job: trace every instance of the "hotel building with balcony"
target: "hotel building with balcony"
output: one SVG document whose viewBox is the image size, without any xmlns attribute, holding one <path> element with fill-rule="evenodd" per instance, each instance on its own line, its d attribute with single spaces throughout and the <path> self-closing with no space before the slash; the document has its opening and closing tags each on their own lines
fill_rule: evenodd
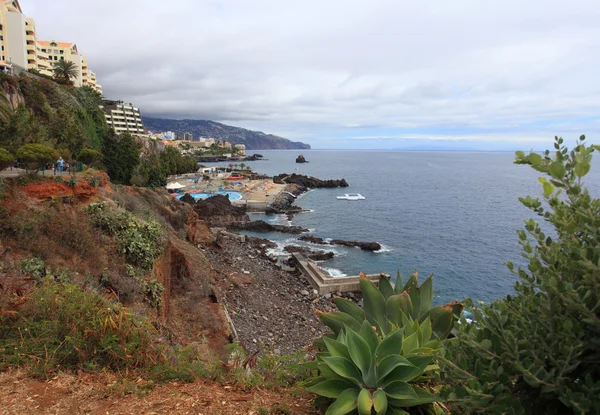
<svg viewBox="0 0 600 415">
<path fill-rule="evenodd" d="M 97 83 L 95 73 L 89 69 L 87 59 L 84 55 L 80 54 L 76 44 L 68 42 L 59 42 L 53 40 L 49 41 L 38 41 L 38 45 L 40 45 L 42 53 L 46 53 L 48 57 L 48 61 L 53 64 L 61 60 L 71 61 L 75 64 L 79 75 L 73 80 L 75 86 L 81 86 L 88 85 L 97 91 L 102 93 L 101 85 Z"/>
<path fill-rule="evenodd" d="M 73 79 L 75 86 L 89 85 L 96 90 L 101 93 L 101 85 L 97 82 L 95 74 L 88 68 L 87 58 L 79 53 L 75 44 L 71 43 L 51 41 L 42 41 L 37 38 L 35 20 L 24 15 L 18 0 L 0 0 L 0 67 L 18 69 L 18 71 L 36 70 L 45 75 L 51 76 L 53 72 L 53 63 L 59 60 L 66 60 L 71 61 L 76 65 L 78 72 L 77 78 Z"/>
<path fill-rule="evenodd" d="M 115 130 L 115 132 L 119 134 L 127 132 L 133 135 L 145 135 L 145 131 L 143 125 L 140 110 L 131 104 L 126 104 L 121 101 L 104 101 L 104 104 L 102 108 L 105 114 L 107 124 Z"/>
</svg>

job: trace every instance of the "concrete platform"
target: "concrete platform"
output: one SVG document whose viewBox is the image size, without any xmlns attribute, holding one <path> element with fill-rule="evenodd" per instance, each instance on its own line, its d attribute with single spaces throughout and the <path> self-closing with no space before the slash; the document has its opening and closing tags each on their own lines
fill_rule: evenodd
<svg viewBox="0 0 600 415">
<path fill-rule="evenodd" d="M 360 276 L 332 277 L 327 275 L 312 261 L 298 253 L 293 253 L 292 257 L 298 268 L 311 284 L 321 294 L 340 292 L 360 292 Z M 383 275 L 389 278 L 387 274 L 372 274 L 365 276 L 378 286 L 381 275 Z"/>
</svg>

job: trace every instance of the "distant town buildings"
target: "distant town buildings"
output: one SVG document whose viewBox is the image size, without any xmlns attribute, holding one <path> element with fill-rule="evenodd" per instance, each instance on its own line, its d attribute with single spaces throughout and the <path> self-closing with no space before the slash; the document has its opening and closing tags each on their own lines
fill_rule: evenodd
<svg viewBox="0 0 600 415">
<path fill-rule="evenodd" d="M 20 71 L 32 70 L 48 76 L 53 76 L 53 63 L 62 60 L 72 61 L 78 69 L 78 77 L 73 80 L 76 86 L 88 85 L 101 93 L 101 85 L 97 83 L 96 76 L 87 66 L 87 58 L 79 53 L 74 43 L 38 40 L 35 23 L 33 19 L 24 15 L 18 0 L 0 0 L 0 67 Z"/>
<path fill-rule="evenodd" d="M 130 103 L 126 104 L 121 101 L 104 101 L 104 104 L 102 108 L 105 114 L 107 124 L 114 129 L 117 134 L 128 132 L 134 135 L 143 135 L 145 134 L 140 111 Z"/>
<path fill-rule="evenodd" d="M 183 140 L 186 141 L 194 141 L 192 133 L 187 132 L 183 134 Z"/>
<path fill-rule="evenodd" d="M 160 139 L 162 140 L 173 141 L 176 139 L 176 135 L 175 133 L 171 131 L 166 131 L 168 132 L 164 132 L 160 133 Z"/>
<path fill-rule="evenodd" d="M 246 146 L 243 144 L 238 144 L 234 145 L 234 148 L 238 150 L 237 151 L 238 155 L 242 156 L 246 156 Z"/>
</svg>

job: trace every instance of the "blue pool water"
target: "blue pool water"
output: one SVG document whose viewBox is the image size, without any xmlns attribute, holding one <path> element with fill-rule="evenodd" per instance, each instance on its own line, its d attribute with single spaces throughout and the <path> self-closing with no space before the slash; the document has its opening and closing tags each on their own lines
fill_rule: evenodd
<svg viewBox="0 0 600 415">
<path fill-rule="evenodd" d="M 221 191 L 217 191 L 219 192 L 211 193 L 190 193 L 191 196 L 196 200 L 202 199 L 206 199 L 212 196 L 217 195 L 226 195 L 231 200 L 240 200 L 243 196 L 239 193 L 235 192 Z M 179 199 L 184 196 L 182 195 L 176 196 L 177 199 Z"/>
</svg>

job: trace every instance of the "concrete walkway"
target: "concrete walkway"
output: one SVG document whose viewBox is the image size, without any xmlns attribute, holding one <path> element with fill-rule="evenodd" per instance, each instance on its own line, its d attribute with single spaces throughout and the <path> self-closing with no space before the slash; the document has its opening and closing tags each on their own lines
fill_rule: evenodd
<svg viewBox="0 0 600 415">
<path fill-rule="evenodd" d="M 313 286 L 321 294 L 340 292 L 356 292 L 360 291 L 360 276 L 333 277 L 329 276 L 322 272 L 314 262 L 306 258 L 302 255 L 298 253 L 292 253 L 292 257 L 302 273 Z M 365 275 L 370 280 L 377 286 L 379 285 L 379 280 L 382 274 Z"/>
</svg>

